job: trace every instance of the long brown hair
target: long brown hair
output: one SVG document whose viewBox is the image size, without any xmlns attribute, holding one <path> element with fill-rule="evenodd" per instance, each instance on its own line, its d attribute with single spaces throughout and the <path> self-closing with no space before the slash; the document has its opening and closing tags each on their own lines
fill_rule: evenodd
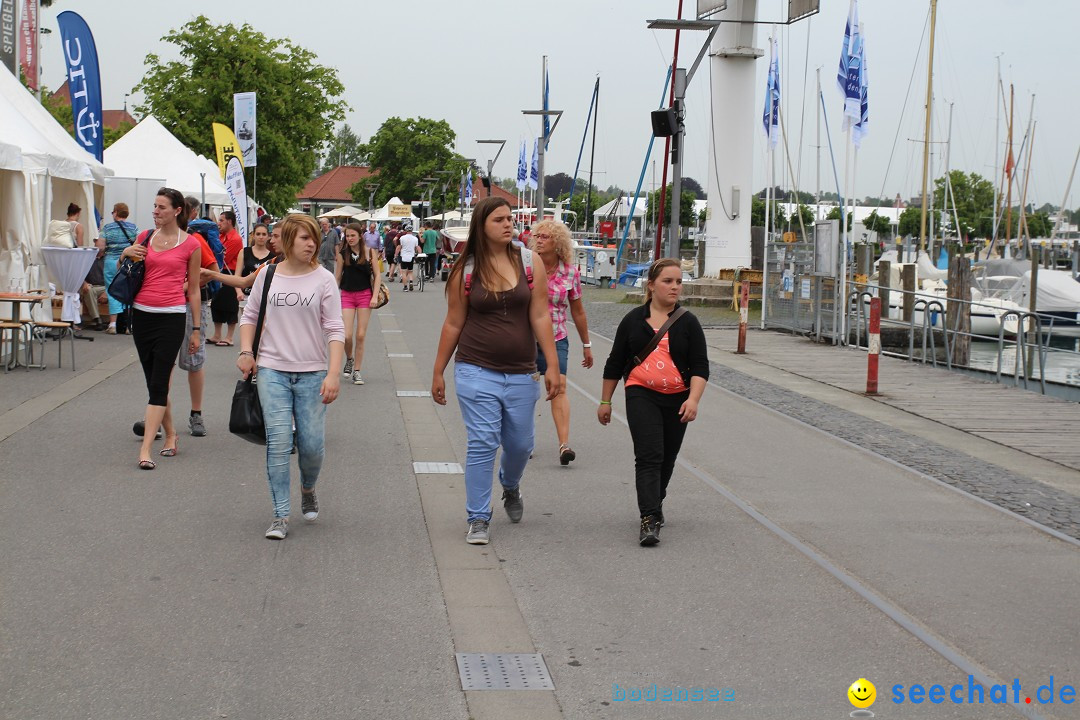
<svg viewBox="0 0 1080 720">
<path fill-rule="evenodd" d="M 648 284 L 656 281 L 664 269 L 671 267 L 679 268 L 681 274 L 681 263 L 677 260 L 673 258 L 663 258 L 651 264 L 647 277 L 647 282 L 645 288 L 645 297 L 644 304 L 651 303 L 652 293 Z"/>
<path fill-rule="evenodd" d="M 484 229 L 488 218 L 494 211 L 503 206 L 512 209 L 508 201 L 498 197 L 488 197 L 479 201 L 474 208 L 465 247 L 449 274 L 444 292 L 449 292 L 449 287 L 456 277 L 463 275 L 465 264 L 473 258 L 473 277 L 472 282 L 474 286 L 478 283 L 493 293 L 493 283 L 489 284 L 486 280 L 494 278 L 497 274 L 494 269 L 494 262 L 484 234 Z M 520 253 L 514 252 L 509 255 L 520 271 Z"/>
<path fill-rule="evenodd" d="M 343 262 L 343 266 L 353 265 L 352 252 L 345 237 L 345 231 L 351 230 L 357 233 L 359 239 L 358 244 L 360 257 L 364 259 L 354 264 L 361 265 L 368 260 L 368 249 L 363 237 L 364 233 L 363 227 L 360 223 L 352 222 L 346 225 L 342 233 L 342 238 L 339 251 Z"/>
</svg>

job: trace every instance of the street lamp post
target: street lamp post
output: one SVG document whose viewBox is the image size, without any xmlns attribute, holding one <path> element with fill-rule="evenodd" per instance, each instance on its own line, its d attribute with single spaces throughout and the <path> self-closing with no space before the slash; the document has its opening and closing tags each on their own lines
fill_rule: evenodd
<svg viewBox="0 0 1080 720">
<path fill-rule="evenodd" d="M 446 195 L 449 183 L 449 176 L 453 174 L 450 170 L 443 169 L 435 171 L 435 175 L 439 176 L 443 176 L 442 180 L 441 195 L 441 213 L 445 215 L 446 209 Z"/>
<path fill-rule="evenodd" d="M 369 197 L 368 210 L 369 214 L 373 214 L 373 199 L 376 191 L 380 185 L 379 183 L 369 183 L 365 185 L 365 189 L 369 189 Z"/>
<path fill-rule="evenodd" d="M 507 140 L 499 140 L 489 139 L 487 140 L 477 140 L 477 144 L 497 144 L 499 147 L 495 155 L 494 159 L 488 160 L 487 165 L 487 176 L 488 180 L 489 198 L 492 194 L 491 185 L 493 181 L 492 174 L 493 166 L 497 160 Z"/>
<path fill-rule="evenodd" d="M 682 183 L 681 147 L 684 127 L 683 106 L 687 87 L 705 55 L 721 22 L 713 20 L 685 20 L 665 19 L 648 21 L 648 28 L 653 29 L 696 30 L 710 30 L 709 34 L 688 73 L 685 69 L 676 67 L 673 72 L 674 108 L 676 119 L 676 127 L 673 134 L 671 148 L 672 184 L 671 219 L 669 227 L 666 256 L 679 258 L 681 182 Z"/>
<path fill-rule="evenodd" d="M 563 113 L 561 110 L 523 110 L 524 115 L 556 116 L 555 122 L 546 134 L 542 130 L 539 139 L 538 149 L 537 208 L 537 221 L 542 220 L 545 200 L 544 164 L 545 152 L 545 146 L 552 136 Z"/>
</svg>

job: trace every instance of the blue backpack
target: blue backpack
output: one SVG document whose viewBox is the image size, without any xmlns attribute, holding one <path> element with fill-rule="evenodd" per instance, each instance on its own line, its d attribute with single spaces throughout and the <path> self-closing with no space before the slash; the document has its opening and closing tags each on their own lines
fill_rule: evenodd
<svg viewBox="0 0 1080 720">
<path fill-rule="evenodd" d="M 220 270 L 224 270 L 225 266 L 224 248 L 221 242 L 219 230 L 216 223 L 204 218 L 189 221 L 187 228 L 188 234 L 198 234 L 206 241 L 214 256 Z M 209 293 L 214 294 L 221 288 L 221 283 L 217 281 L 211 281 L 205 286 Z"/>
</svg>

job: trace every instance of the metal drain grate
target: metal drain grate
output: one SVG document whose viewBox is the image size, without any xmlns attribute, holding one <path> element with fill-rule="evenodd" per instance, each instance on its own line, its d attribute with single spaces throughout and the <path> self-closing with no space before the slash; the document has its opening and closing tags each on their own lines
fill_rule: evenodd
<svg viewBox="0 0 1080 720">
<path fill-rule="evenodd" d="M 463 690 L 555 690 L 554 684 L 541 654 L 487 653 L 457 653 L 456 658 Z"/>
<path fill-rule="evenodd" d="M 431 397 L 430 391 L 412 390 L 398 390 L 396 393 L 397 397 Z"/>
<path fill-rule="evenodd" d="M 411 353 L 388 353 L 388 358 L 411 358 L 415 356 Z"/>
<path fill-rule="evenodd" d="M 458 463 L 444 462 L 421 462 L 413 461 L 414 474 L 463 474 L 462 466 Z"/>
</svg>

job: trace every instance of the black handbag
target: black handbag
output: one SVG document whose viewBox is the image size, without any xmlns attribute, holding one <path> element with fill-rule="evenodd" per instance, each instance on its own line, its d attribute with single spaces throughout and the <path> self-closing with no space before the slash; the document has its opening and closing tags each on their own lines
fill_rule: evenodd
<svg viewBox="0 0 1080 720">
<path fill-rule="evenodd" d="M 229 431 L 234 434 L 252 443 L 266 445 L 266 432 L 263 414 L 256 385 L 256 374 L 253 370 L 250 376 L 237 382 L 232 399 L 229 422 Z M 265 280 L 252 349 L 254 361 L 257 357 L 264 321 L 269 290 L 276 267 L 272 265 L 266 269 L 267 276 Z"/>
<path fill-rule="evenodd" d="M 146 261 L 124 257 L 121 261 L 116 274 L 107 290 L 108 294 L 123 305 L 132 306 L 144 280 Z M 144 239 L 140 244 L 148 246 L 154 232 L 148 230 Z"/>
</svg>

